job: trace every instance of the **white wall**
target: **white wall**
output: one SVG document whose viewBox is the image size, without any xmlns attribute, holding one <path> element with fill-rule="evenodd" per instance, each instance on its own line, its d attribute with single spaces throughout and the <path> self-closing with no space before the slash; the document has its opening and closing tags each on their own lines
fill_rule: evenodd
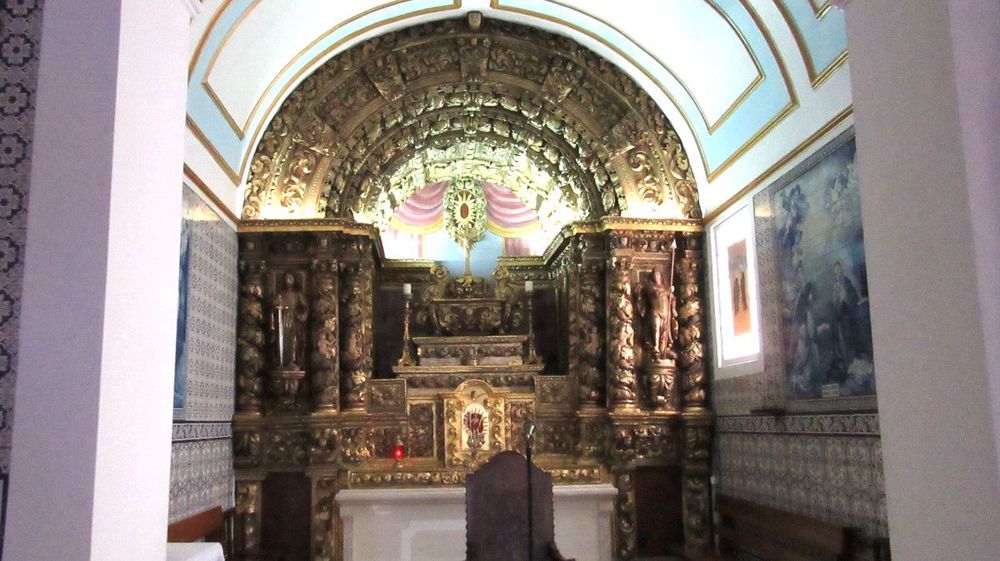
<svg viewBox="0 0 1000 561">
<path fill-rule="evenodd" d="M 51 0 L 45 3 L 23 297 L 19 381 L 16 395 L 17 423 L 14 434 L 5 558 L 15 561 L 164 559 L 166 535 L 180 204 L 186 72 L 188 12 L 179 0 Z"/>
<path fill-rule="evenodd" d="M 1000 325 L 1000 220 L 1000 111 L 1000 81 L 996 77 L 996 65 L 1000 58 L 1000 2 L 957 0 L 949 0 L 949 8 L 960 118 L 973 231 L 978 268 L 979 300 L 991 385 L 995 436 L 998 455 L 1000 455 L 1000 334 L 996 330 Z"/>
<path fill-rule="evenodd" d="M 990 122 L 996 123 L 997 102 L 977 99 L 978 92 L 996 91 L 995 54 L 970 52 L 983 47 L 984 33 L 996 34 L 998 19 L 975 23 L 976 17 L 988 17 L 988 0 L 952 2 L 966 5 L 951 21 L 946 2 L 919 2 L 919 9 L 912 0 L 855 0 L 846 7 L 864 218 L 890 532 L 894 558 L 910 561 L 946 559 L 991 560 L 1000 552 L 1000 526 L 996 515 L 1000 497 L 990 372 L 995 372 L 996 332 L 996 251 L 996 185 L 979 169 L 997 155 L 996 147 L 989 148 Z M 971 55 L 970 65 L 954 65 L 954 59 Z M 995 302 L 982 309 L 980 297 Z"/>
</svg>

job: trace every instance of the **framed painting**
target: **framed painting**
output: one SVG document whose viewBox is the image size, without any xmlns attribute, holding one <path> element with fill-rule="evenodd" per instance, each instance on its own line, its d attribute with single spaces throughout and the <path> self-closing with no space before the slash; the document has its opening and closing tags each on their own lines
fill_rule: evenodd
<svg viewBox="0 0 1000 561">
<path fill-rule="evenodd" d="M 756 239 L 761 271 L 762 306 L 765 318 L 765 370 L 776 369 L 782 377 L 789 409 L 810 411 L 874 409 L 876 393 L 859 184 L 856 172 L 854 130 L 848 130 L 754 197 Z"/>
<path fill-rule="evenodd" d="M 736 365 L 755 362 L 760 356 L 760 324 L 758 303 L 757 276 L 753 230 L 753 213 L 750 205 L 745 205 L 710 227 L 713 283 L 714 288 L 713 301 L 715 325 L 717 369 L 724 371 Z"/>
</svg>

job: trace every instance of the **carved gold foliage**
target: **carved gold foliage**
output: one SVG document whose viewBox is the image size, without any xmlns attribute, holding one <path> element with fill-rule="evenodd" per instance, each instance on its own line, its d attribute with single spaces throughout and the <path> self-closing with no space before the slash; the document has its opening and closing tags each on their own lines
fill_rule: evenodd
<svg viewBox="0 0 1000 561">
<path fill-rule="evenodd" d="M 620 213 L 629 206 L 612 158 L 621 156 L 630 162 L 627 172 L 639 181 L 642 202 L 674 200 L 688 217 L 700 216 L 694 179 L 676 133 L 652 99 L 617 67 L 565 38 L 531 28 L 489 19 L 471 36 L 460 19 L 421 25 L 369 39 L 329 60 L 290 94 L 265 132 L 253 158 L 243 214 L 245 218 L 257 218 L 265 208 L 274 207 L 307 215 L 350 216 L 352 212 L 382 215 L 374 206 L 385 200 L 401 202 L 416 182 L 400 188 L 385 178 L 432 146 L 453 145 L 457 138 L 475 138 L 518 149 L 555 179 L 552 184 L 534 186 L 542 192 L 564 188 L 563 202 L 579 201 L 590 219 Z M 633 121 L 643 142 L 639 146 L 620 136 L 614 127 L 625 119 Z"/>
<path fill-rule="evenodd" d="M 293 429 L 276 429 L 265 432 L 262 437 L 263 458 L 265 463 L 270 465 L 289 466 L 305 466 L 308 456 L 308 435 L 305 431 Z"/>
<path fill-rule="evenodd" d="M 544 454 L 564 454 L 568 455 L 573 453 L 575 449 L 575 424 L 571 421 L 559 421 L 547 420 L 538 424 L 537 433 L 536 452 Z"/>
<path fill-rule="evenodd" d="M 239 295 L 239 322 L 237 346 L 237 408 L 242 413 L 259 414 L 263 387 L 262 371 L 264 367 L 265 359 L 263 350 L 265 342 L 264 328 L 265 324 L 263 301 L 263 278 L 264 264 L 260 262 L 250 262 L 244 261 L 239 264 L 241 276 Z"/>
<path fill-rule="evenodd" d="M 329 427 L 313 428 L 310 434 L 309 458 L 311 464 L 332 463 L 338 462 L 339 457 L 339 431 L 335 428 Z"/>
<path fill-rule="evenodd" d="M 535 414 L 533 401 L 515 400 L 507 402 L 507 412 L 510 448 L 522 454 L 526 453 L 524 434 L 524 423 L 534 419 Z"/>
<path fill-rule="evenodd" d="M 375 457 L 374 451 L 375 439 L 375 431 L 373 427 L 369 426 L 363 426 L 359 427 L 345 427 L 340 430 L 342 459 L 346 463 L 358 463 Z"/>
<path fill-rule="evenodd" d="M 669 463 L 677 458 L 677 435 L 667 424 L 657 423 L 642 423 L 633 425 L 617 426 L 613 428 L 614 444 L 611 453 L 612 460 L 619 465 L 623 465 L 652 460 L 660 460 Z"/>
<path fill-rule="evenodd" d="M 432 403 L 415 403 L 410 406 L 409 413 L 409 436 L 407 453 L 411 457 L 434 457 L 435 453 L 434 436 L 435 417 L 434 412 L 436 406 Z"/>
<path fill-rule="evenodd" d="M 241 467 L 258 465 L 261 461 L 262 456 L 261 439 L 261 434 L 256 430 L 248 429 L 234 430 L 233 445 L 234 464 Z"/>
<path fill-rule="evenodd" d="M 608 433 L 609 428 L 607 422 L 602 419 L 588 419 L 582 418 L 579 423 L 579 437 L 577 447 L 577 454 L 583 457 L 594 458 L 604 457 L 607 449 Z"/>
<path fill-rule="evenodd" d="M 369 382 L 370 399 L 369 410 L 372 412 L 401 412 L 405 411 L 405 386 L 403 380 L 373 380 Z"/>
</svg>

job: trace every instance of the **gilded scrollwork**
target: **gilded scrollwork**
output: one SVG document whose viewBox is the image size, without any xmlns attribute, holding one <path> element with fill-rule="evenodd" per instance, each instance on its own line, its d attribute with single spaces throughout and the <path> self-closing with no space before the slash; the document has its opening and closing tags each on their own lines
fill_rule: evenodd
<svg viewBox="0 0 1000 561">
<path fill-rule="evenodd" d="M 323 412 L 335 411 L 339 405 L 339 302 L 337 291 L 338 277 L 338 266 L 335 261 L 317 260 L 313 262 L 314 284 L 314 311 L 312 367 L 311 375 L 315 410 Z"/>
<path fill-rule="evenodd" d="M 332 58 L 298 86 L 280 108 L 253 156 L 243 216 L 256 219 L 264 207 L 276 206 L 299 217 L 368 214 L 375 220 L 385 212 L 375 208 L 384 200 L 402 201 L 414 184 L 383 181 L 434 145 L 451 144 L 458 138 L 512 148 L 552 178 L 532 187 L 542 190 L 563 189 L 562 207 L 579 209 L 591 218 L 618 214 L 631 205 L 674 201 L 686 217 L 701 216 L 692 171 L 675 131 L 654 101 L 617 67 L 569 40 L 546 32 L 496 20 L 485 20 L 477 33 L 470 36 L 464 21 L 452 20 L 422 25 L 370 39 Z M 633 122 L 636 133 L 624 138 L 618 126 L 624 119 Z M 630 202 L 623 184 L 640 186 L 639 195 Z M 504 168 L 518 170 L 515 158 Z M 541 217 L 549 210 L 538 208 Z"/>
<path fill-rule="evenodd" d="M 608 271 L 608 294 L 607 311 L 609 332 L 608 350 L 608 366 L 609 406 L 613 408 L 632 407 L 636 406 L 636 393 L 637 389 L 635 352 L 634 345 L 634 313 L 631 283 L 632 263 L 629 258 L 615 257 Z"/>
<path fill-rule="evenodd" d="M 263 371 L 265 363 L 264 349 L 265 341 L 265 322 L 263 298 L 263 273 L 265 269 L 264 263 L 243 261 L 239 264 L 241 276 L 239 296 L 239 322 L 237 348 L 237 408 L 240 413 L 259 414 L 261 409 L 261 400 L 263 392 Z"/>
</svg>

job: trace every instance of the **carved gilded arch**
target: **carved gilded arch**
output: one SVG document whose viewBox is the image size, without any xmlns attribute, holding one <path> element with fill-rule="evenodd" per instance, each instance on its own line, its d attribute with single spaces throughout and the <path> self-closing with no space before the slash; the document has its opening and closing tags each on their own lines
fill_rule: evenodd
<svg viewBox="0 0 1000 561">
<path fill-rule="evenodd" d="M 462 172 L 522 182 L 509 186 L 538 210 L 549 193 L 584 220 L 618 215 L 701 218 L 697 190 L 685 150 L 666 116 L 635 82 L 616 67 L 568 38 L 511 23 L 488 19 L 474 30 L 463 20 L 448 20 L 415 26 L 368 40 L 330 59 L 302 83 L 283 104 L 265 132 L 253 159 L 243 212 L 243 218 L 359 217 L 378 223 L 427 179 L 443 172 L 450 158 L 454 167 L 477 157 L 482 161 Z"/>
</svg>

